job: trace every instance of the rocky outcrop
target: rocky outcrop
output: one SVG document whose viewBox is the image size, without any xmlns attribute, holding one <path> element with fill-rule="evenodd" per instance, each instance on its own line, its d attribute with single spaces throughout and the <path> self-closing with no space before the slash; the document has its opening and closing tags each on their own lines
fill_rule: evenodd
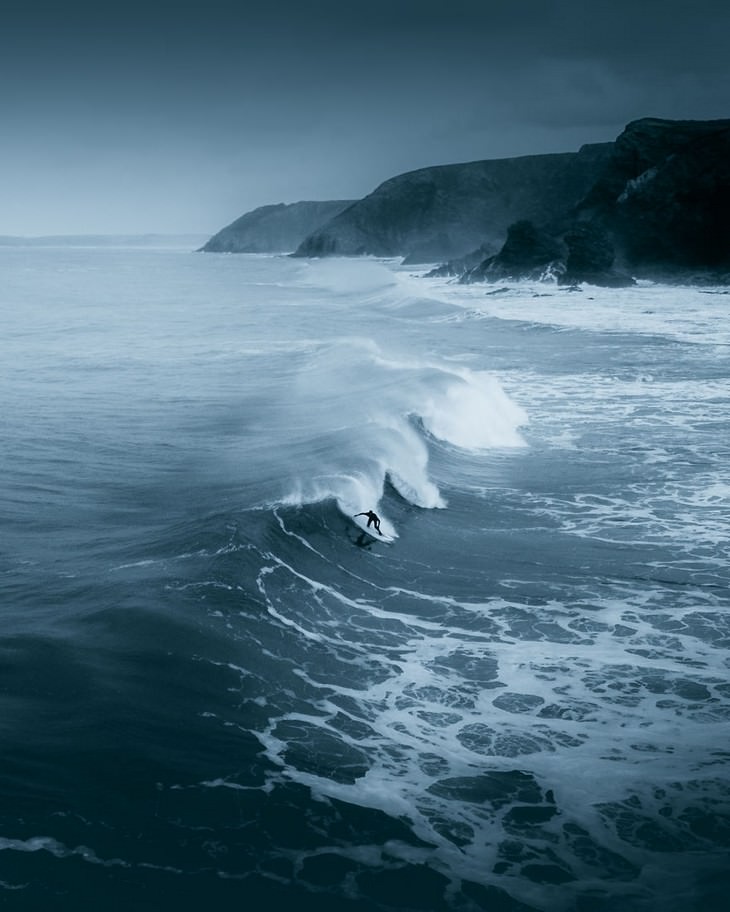
<svg viewBox="0 0 730 912">
<path fill-rule="evenodd" d="M 428 277 L 445 277 L 462 276 L 466 273 L 482 264 L 488 257 L 494 255 L 494 249 L 491 245 L 483 244 L 480 247 L 464 256 L 449 261 L 429 271 L 426 275 Z"/>
<path fill-rule="evenodd" d="M 567 251 L 565 265 L 559 276 L 559 283 L 571 285 L 584 283 L 607 287 L 625 287 L 635 284 L 634 277 L 614 269 L 615 251 L 609 234 L 600 224 L 592 222 L 579 223 L 564 234 L 564 241 Z"/>
<path fill-rule="evenodd" d="M 339 201 L 303 201 L 291 204 L 277 204 L 260 207 L 245 214 L 213 236 L 200 250 L 204 252 L 253 253 L 286 253 L 294 251 L 304 238 L 352 204 L 352 200 Z"/>
<path fill-rule="evenodd" d="M 486 259 L 463 275 L 460 281 L 468 283 L 482 281 L 491 281 L 520 278 L 540 279 L 548 275 L 556 276 L 564 271 L 565 248 L 559 241 L 550 234 L 539 229 L 529 220 L 519 220 L 509 227 L 507 239 L 499 253 Z"/>
<path fill-rule="evenodd" d="M 297 256 L 354 256 L 367 254 L 384 257 L 404 257 L 407 263 L 427 263 L 462 256 L 484 244 L 497 250 L 504 241 L 509 225 L 520 219 L 528 219 L 536 224 L 551 222 L 560 214 L 575 206 L 585 197 L 611 152 L 611 144 L 584 146 L 579 152 L 529 156 L 431 167 L 394 177 L 309 236 L 296 251 Z"/>
<path fill-rule="evenodd" d="M 513 280 L 557 280 L 559 284 L 575 285 L 584 282 L 605 287 L 622 287 L 634 284 L 634 278 L 613 269 L 614 248 L 606 231 L 597 223 L 582 223 L 574 226 L 560 238 L 538 228 L 528 220 L 521 220 L 510 226 L 506 242 L 498 254 L 489 257 L 460 273 L 460 283 Z M 450 274 L 441 267 L 430 272 L 429 278 Z"/>
</svg>

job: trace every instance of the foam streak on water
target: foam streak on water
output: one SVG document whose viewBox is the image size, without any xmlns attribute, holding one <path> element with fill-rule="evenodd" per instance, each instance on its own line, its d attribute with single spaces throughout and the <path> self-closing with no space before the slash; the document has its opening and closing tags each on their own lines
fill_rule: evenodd
<svg viewBox="0 0 730 912">
<path fill-rule="evenodd" d="M 5 392 L 4 445 L 0 458 L 5 530 L 0 553 L 3 592 L 2 715 L 6 761 L 0 774 L 0 894 L 11 908 L 265 907 L 284 904 L 327 912 L 476 912 L 480 910 L 644 912 L 725 908 L 730 844 L 730 554 L 727 296 L 719 288 L 560 289 L 552 285 L 464 286 L 422 278 L 391 262 L 207 256 L 175 251 L 13 249 L 0 250 L 5 277 L 0 310 L 0 383 Z M 351 514 L 376 508 L 393 542 L 378 541 L 354 525 Z"/>
</svg>

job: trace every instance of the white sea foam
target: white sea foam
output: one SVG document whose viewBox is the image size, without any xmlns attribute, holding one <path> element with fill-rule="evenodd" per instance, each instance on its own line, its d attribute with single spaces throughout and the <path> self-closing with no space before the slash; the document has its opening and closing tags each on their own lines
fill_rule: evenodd
<svg viewBox="0 0 730 912">
<path fill-rule="evenodd" d="M 282 499 L 287 505 L 335 499 L 345 515 L 378 506 L 388 480 L 404 499 L 424 509 L 445 507 L 445 501 L 429 472 L 429 443 L 423 432 L 465 450 L 525 446 L 518 428 L 528 422 L 526 412 L 509 398 L 494 375 L 445 362 L 388 354 L 373 339 L 344 338 L 320 347 L 316 357 L 305 365 L 286 405 L 287 410 L 310 416 L 305 438 L 301 442 L 301 467 Z M 317 444 L 317 438 L 332 441 L 325 449 Z"/>
<path fill-rule="evenodd" d="M 301 260 L 301 270 L 296 280 L 298 284 L 322 289 L 330 294 L 363 295 L 395 288 L 398 280 L 392 269 L 382 261 L 365 257 L 355 260 L 348 258 L 329 257 L 324 259 Z"/>
<path fill-rule="evenodd" d="M 11 533 L 5 538 L 6 629 L 22 634 L 7 655 L 11 696 L 26 667 L 69 684 L 59 696 L 73 700 L 89 644 L 100 630 L 110 661 L 91 675 L 90 721 L 129 717 L 120 684 L 130 683 L 136 721 L 133 766 L 156 781 L 171 680 L 194 712 L 168 730 L 184 787 L 165 784 L 160 807 L 119 800 L 111 776 L 96 777 L 108 814 L 94 821 L 85 769 L 52 762 L 58 730 L 21 740 L 24 726 L 8 726 L 9 747 L 32 761 L 12 814 L 25 823 L 0 848 L 37 865 L 139 856 L 140 823 L 157 813 L 149 861 L 176 860 L 189 872 L 210 871 L 213 840 L 231 847 L 215 864 L 220 878 L 286 871 L 297 878 L 317 852 L 357 860 L 368 872 L 326 868 L 332 890 L 361 888 L 365 906 L 400 865 L 423 864 L 447 878 L 454 908 L 468 907 L 461 883 L 499 888 L 535 909 L 687 908 L 697 886 L 726 878 L 728 676 L 728 427 L 724 299 L 650 288 L 576 294 L 542 285 L 535 299 L 524 285 L 488 297 L 485 288 L 446 288 L 389 275 L 381 263 L 194 259 L 191 283 L 174 270 L 150 297 L 145 286 L 162 268 L 156 257 L 142 279 L 134 264 L 105 258 L 72 305 L 48 307 L 60 292 L 55 271 L 6 312 L 0 378 L 8 393 L 3 468 Z M 328 499 L 348 514 L 375 507 L 400 534 L 393 547 L 358 546 L 326 509 L 274 510 L 280 501 L 300 505 Z M 261 789 L 261 827 L 220 827 L 221 806 L 206 789 Z M 87 820 L 65 821 L 28 807 L 21 795 L 54 790 L 89 808 Z M 105 726 L 80 726 L 78 750 L 98 758 Z M 170 644 L 162 662 L 149 663 L 149 644 L 160 634 Z M 52 722 L 58 706 L 35 687 L 37 709 Z M 384 811 L 363 833 L 357 806 Z M 185 673 L 188 660 L 209 665 L 203 675 Z M 32 601 L 39 580 L 52 586 Z M 58 566 L 79 581 L 58 580 Z"/>
<path fill-rule="evenodd" d="M 720 289 L 666 286 L 643 281 L 632 287 L 619 290 L 585 285 L 576 293 L 560 288 L 552 282 L 538 283 L 530 282 L 502 283 L 496 288 L 482 284 L 458 285 L 453 280 L 425 279 L 433 295 L 461 307 L 463 312 L 446 318 L 466 321 L 491 317 L 549 326 L 615 333 L 632 333 L 663 336 L 685 342 L 723 348 L 730 345 L 730 331 L 723 325 L 722 314 L 727 310 L 727 296 L 717 293 Z"/>
<path fill-rule="evenodd" d="M 526 445 L 518 428 L 528 423 L 527 413 L 509 398 L 495 377 L 486 373 L 464 370 L 459 373 L 458 381 L 451 384 L 441 396 L 430 398 L 422 408 L 421 415 L 427 428 L 434 436 L 465 449 L 483 449 L 497 447 L 517 447 Z"/>
</svg>

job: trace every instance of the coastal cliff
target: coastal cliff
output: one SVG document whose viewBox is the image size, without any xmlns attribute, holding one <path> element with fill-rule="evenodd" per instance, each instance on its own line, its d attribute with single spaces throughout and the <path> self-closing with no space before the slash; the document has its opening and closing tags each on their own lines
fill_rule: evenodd
<svg viewBox="0 0 730 912">
<path fill-rule="evenodd" d="M 730 120 L 702 121 L 674 121 L 646 118 L 629 124 L 613 145 L 613 153 L 591 191 L 576 209 L 575 216 L 580 221 L 597 221 L 611 234 L 618 260 L 628 267 L 643 272 L 673 272 L 691 269 L 730 270 Z"/>
<path fill-rule="evenodd" d="M 579 152 L 528 156 L 430 167 L 400 175 L 389 180 L 307 237 L 296 251 L 296 256 L 354 256 L 367 254 L 384 257 L 402 256 L 408 263 L 425 263 L 465 254 L 481 245 L 497 249 L 504 239 L 509 225 L 520 218 L 540 222 L 552 220 L 557 212 L 578 204 L 594 183 L 597 172 L 611 153 L 611 143 L 583 146 Z"/>
<path fill-rule="evenodd" d="M 443 263 L 434 274 L 459 276 L 464 282 L 545 276 L 571 283 L 583 281 L 608 285 L 630 284 L 634 277 L 667 278 L 692 276 L 730 282 L 730 120 L 680 121 L 645 118 L 629 123 L 614 142 L 583 146 L 579 151 L 435 166 L 408 172 L 389 179 L 360 201 L 304 202 L 261 207 L 241 217 L 208 241 L 203 251 L 250 252 L 290 252 L 299 257 L 356 256 L 401 257 L 406 264 Z"/>
<path fill-rule="evenodd" d="M 278 204 L 263 206 L 246 213 L 214 235 L 200 250 L 205 252 L 252 253 L 287 253 L 295 250 L 304 238 L 352 204 L 351 200 L 303 201 L 291 204 Z"/>
<path fill-rule="evenodd" d="M 674 121 L 646 118 L 628 124 L 611 149 L 584 198 L 570 209 L 556 210 L 552 218 L 542 222 L 520 221 L 511 224 L 503 248 L 475 262 L 475 254 L 442 265 L 429 274 L 458 276 L 462 282 L 549 277 L 568 284 L 583 282 L 608 286 L 630 285 L 635 278 L 730 282 L 730 120 L 704 121 Z"/>
</svg>

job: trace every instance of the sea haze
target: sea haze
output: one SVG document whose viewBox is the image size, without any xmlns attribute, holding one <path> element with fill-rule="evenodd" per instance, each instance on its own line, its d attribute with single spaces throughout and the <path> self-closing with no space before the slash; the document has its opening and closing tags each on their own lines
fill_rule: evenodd
<svg viewBox="0 0 730 912">
<path fill-rule="evenodd" d="M 3 134 L 0 150 L 0 233 L 15 235 L 164 232 L 213 232 L 259 206 L 310 200 L 361 199 L 393 175 L 433 165 L 577 150 L 582 144 L 612 141 L 627 122 L 644 117 L 703 120 L 727 117 L 729 5 L 718 0 L 651 0 L 585 4 L 579 0 L 449 0 L 371 0 L 367 3 L 207 0 L 205 5 L 178 0 L 128 0 L 120 5 L 84 0 L 37 0 L 33 3 L 6 3 L 0 33 L 0 76 Z"/>
<path fill-rule="evenodd" d="M 3 500 L 1 669 L 4 760 L 0 770 L 0 894 L 8 909 L 292 908 L 330 912 L 474 912 L 497 909 L 512 912 L 690 912 L 726 908 L 730 840 L 729 459 L 727 290 L 708 287 L 559 288 L 551 283 L 460 286 L 384 261 L 197 254 L 188 249 L 9 247 L 0 248 L 0 381 L 4 395 L 0 482 Z M 354 525 L 352 513 L 375 508 L 394 541 L 382 542 Z"/>
</svg>

